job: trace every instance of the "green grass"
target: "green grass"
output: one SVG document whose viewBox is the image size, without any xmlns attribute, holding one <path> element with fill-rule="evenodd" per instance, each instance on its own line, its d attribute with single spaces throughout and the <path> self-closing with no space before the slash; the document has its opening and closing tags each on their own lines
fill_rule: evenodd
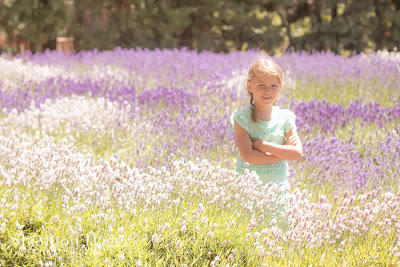
<svg viewBox="0 0 400 267">
<path fill-rule="evenodd" d="M 329 81 L 320 82 L 307 79 L 303 81 L 296 81 L 296 86 L 293 88 L 288 88 L 287 94 L 281 92 L 286 95 L 288 101 L 293 99 L 308 102 L 314 99 L 330 101 L 335 104 L 341 104 L 345 107 L 356 99 L 363 99 L 364 104 L 365 103 L 378 101 L 381 105 L 391 107 L 396 103 L 394 101 L 400 97 L 400 91 L 395 81 L 391 84 L 383 89 L 382 86 L 382 82 L 370 80 L 367 82 L 363 80 Z"/>
<path fill-rule="evenodd" d="M 21 195 L 20 205 L 14 214 L 3 207 L 1 211 L 5 216 L 7 224 L 5 233 L 0 233 L 0 265 L 5 266 L 37 266 L 40 260 L 44 263 L 51 261 L 58 266 L 105 266 L 107 262 L 113 266 L 132 266 L 138 261 L 147 266 L 207 266 L 216 256 L 220 257 L 220 266 L 263 266 L 263 262 L 275 266 L 346 266 L 386 266 L 399 264 L 399 259 L 393 256 L 390 251 L 398 240 L 397 236 L 392 232 L 388 235 L 383 234 L 379 226 L 371 226 L 368 234 L 362 237 L 354 236 L 355 240 L 350 244 L 341 245 L 339 240 L 332 244 L 325 243 L 312 247 L 307 243 L 296 245 L 291 242 L 285 242 L 267 234 L 268 239 L 276 241 L 276 246 L 282 246 L 282 253 L 273 253 L 260 257 L 259 252 L 253 245 L 256 240 L 247 237 L 248 232 L 252 234 L 268 227 L 266 219 L 253 229 L 247 227 L 251 217 L 245 213 L 219 207 L 215 205 L 206 205 L 204 213 L 195 218 L 194 214 L 201 199 L 187 199 L 174 206 L 164 206 L 147 209 L 138 205 L 135 215 L 113 203 L 112 208 L 105 211 L 89 208 L 85 211 L 67 215 L 62 208 L 64 192 L 55 185 L 48 190 L 41 190 L 35 186 L 25 187 L 19 186 L 12 189 L 5 188 L 2 184 L 0 198 L 5 198 L 7 203 L 13 203 L 13 195 Z M 340 200 L 335 205 L 331 217 L 335 222 L 337 210 Z M 187 232 L 180 231 L 182 220 L 186 220 Z M 102 212 L 107 215 L 105 219 L 92 217 Z M 82 230 L 77 232 L 73 229 L 80 221 Z M 227 260 L 233 249 L 236 250 L 232 261 Z M 152 242 L 152 237 L 156 233 L 159 239 L 156 243 Z M 21 222 L 22 230 L 17 228 L 15 222 Z M 204 223 L 200 222 L 205 215 L 209 219 Z M 167 223 L 171 224 L 168 230 L 164 227 Z M 213 232 L 213 236 L 206 237 L 209 232 Z M 123 227 L 123 231 L 118 232 L 119 227 Z M 121 253 L 125 259 L 120 260 Z M 182 244 L 177 247 L 178 240 Z M 24 245 L 26 250 L 20 250 Z M 236 225 L 230 224 L 234 220 Z M 333 204 L 334 200 L 328 199 Z M 352 236 L 348 233 L 347 238 Z"/>
</svg>

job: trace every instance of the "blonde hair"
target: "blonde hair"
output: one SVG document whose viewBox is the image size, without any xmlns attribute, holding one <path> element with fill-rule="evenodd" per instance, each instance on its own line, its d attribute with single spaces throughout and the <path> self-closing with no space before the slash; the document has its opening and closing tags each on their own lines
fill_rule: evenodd
<svg viewBox="0 0 400 267">
<path fill-rule="evenodd" d="M 279 83 L 282 88 L 284 83 L 283 76 L 283 72 L 279 65 L 275 62 L 269 57 L 262 56 L 253 61 L 249 68 L 248 73 L 247 81 L 251 81 L 253 79 L 257 76 L 262 75 L 274 76 L 277 77 Z M 251 118 L 253 122 L 257 122 L 257 118 L 256 118 L 254 109 L 250 109 L 252 113 Z M 249 92 L 247 92 L 251 95 L 250 101 L 250 105 L 254 105 L 254 101 L 253 94 Z M 274 106 L 276 103 L 275 101 Z"/>
</svg>

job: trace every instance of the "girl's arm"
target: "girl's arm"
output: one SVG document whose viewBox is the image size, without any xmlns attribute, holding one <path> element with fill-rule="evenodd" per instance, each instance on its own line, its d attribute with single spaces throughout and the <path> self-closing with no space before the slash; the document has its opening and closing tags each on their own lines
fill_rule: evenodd
<svg viewBox="0 0 400 267">
<path fill-rule="evenodd" d="M 283 160 L 273 155 L 268 155 L 267 153 L 263 152 L 253 149 L 253 145 L 249 135 L 247 131 L 234 121 L 234 126 L 236 134 L 236 140 L 239 151 L 241 156 L 244 161 L 249 163 L 256 164 L 269 164 L 278 162 Z"/>
<path fill-rule="evenodd" d="M 253 148 L 262 152 L 266 152 L 271 154 L 283 160 L 298 160 L 302 158 L 303 152 L 302 144 L 296 130 L 294 125 L 289 132 L 285 134 L 288 141 L 290 138 L 291 140 L 296 139 L 295 145 L 279 145 L 264 141 L 260 140 L 255 140 L 253 143 Z"/>
</svg>

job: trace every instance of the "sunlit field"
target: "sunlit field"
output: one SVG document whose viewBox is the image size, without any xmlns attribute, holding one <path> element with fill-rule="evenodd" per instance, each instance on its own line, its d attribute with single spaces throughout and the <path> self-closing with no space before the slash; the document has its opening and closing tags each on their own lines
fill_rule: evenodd
<svg viewBox="0 0 400 267">
<path fill-rule="evenodd" d="M 286 202 L 279 197 L 284 189 L 272 184 L 262 185 L 255 173 L 238 174 L 234 171 L 238 152 L 230 120 L 233 110 L 250 105 L 245 86 L 246 70 L 259 51 L 237 52 L 222 54 L 184 50 L 126 50 L 117 48 L 112 51 L 88 51 L 71 54 L 53 52 L 0 56 L 0 266 L 400 266 L 400 197 L 399 184 L 400 160 L 400 53 L 383 51 L 346 57 L 327 53 L 294 52 L 275 58 L 285 72 L 286 81 L 278 105 L 295 112 L 297 128 L 304 147 L 304 157 L 299 161 L 290 163 L 290 195 Z"/>
</svg>

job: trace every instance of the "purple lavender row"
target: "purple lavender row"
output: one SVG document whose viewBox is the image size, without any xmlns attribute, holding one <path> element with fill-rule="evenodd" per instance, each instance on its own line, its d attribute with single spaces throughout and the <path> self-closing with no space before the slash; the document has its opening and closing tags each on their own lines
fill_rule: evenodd
<svg viewBox="0 0 400 267">
<path fill-rule="evenodd" d="M 28 84 L 14 91 L 2 91 L 0 88 L 0 105 L 10 110 L 14 108 L 21 111 L 29 107 L 32 100 L 34 100 L 37 107 L 48 98 L 56 98 L 73 94 L 84 95 L 89 93 L 94 97 L 104 96 L 113 101 L 127 101 L 134 105 L 136 98 L 141 108 L 146 108 L 150 109 L 162 106 L 167 108 L 196 110 L 202 106 L 206 106 L 209 99 L 208 93 L 217 92 L 216 94 L 219 100 L 217 106 L 209 106 L 210 111 L 218 106 L 223 110 L 225 105 L 236 100 L 237 96 L 234 88 L 225 88 L 217 85 L 208 87 L 206 93 L 197 93 L 194 88 L 160 86 L 144 91 L 138 94 L 136 88 L 131 86 L 109 85 L 107 80 L 94 81 L 89 79 L 81 81 L 75 81 L 70 79 L 52 78 L 42 83 L 36 84 Z M 289 105 L 291 110 L 293 110 L 297 116 L 296 124 L 301 132 L 310 132 L 316 126 L 326 133 L 333 133 L 339 127 L 343 127 L 352 123 L 356 120 L 361 120 L 363 124 L 377 123 L 382 129 L 386 123 L 400 118 L 400 101 L 398 101 L 391 107 L 384 107 L 379 102 L 371 103 L 364 103 L 360 100 L 356 99 L 346 107 L 341 104 L 334 104 L 328 101 L 313 100 L 309 102 L 300 101 L 296 102 L 294 101 Z"/>
<path fill-rule="evenodd" d="M 259 56 L 259 51 L 238 52 L 226 54 L 220 53 L 218 54 L 206 51 L 200 52 L 185 49 L 157 50 L 151 51 L 147 49 L 127 49 L 115 48 L 115 50 L 100 52 L 96 50 L 88 51 L 82 51 L 76 54 L 70 55 L 55 51 L 47 51 L 41 54 L 38 53 L 33 55 L 28 52 L 17 56 L 31 63 L 42 65 L 60 66 L 64 68 L 68 71 L 75 71 L 77 65 L 87 68 L 92 68 L 95 66 L 105 66 L 118 67 L 132 74 L 131 79 L 134 80 L 138 77 L 145 79 L 151 79 L 157 81 L 157 85 L 189 85 L 194 81 L 210 81 L 217 82 L 226 77 L 230 77 L 233 71 L 245 69 L 254 57 Z"/>
<path fill-rule="evenodd" d="M 35 101 L 36 107 L 39 107 L 41 103 L 44 103 L 46 99 L 55 99 L 61 97 L 73 95 L 86 95 L 89 93 L 94 97 L 98 97 L 103 96 L 108 98 L 113 101 L 118 100 L 123 96 L 123 100 L 127 100 L 133 103 L 136 97 L 136 91 L 134 87 L 122 86 L 114 86 L 112 85 L 108 86 L 109 82 L 107 79 L 96 81 L 89 79 L 78 81 L 71 79 L 64 79 L 61 77 L 55 77 L 39 83 L 31 83 L 25 84 L 13 91 L 3 91 L 0 85 L 0 105 L 10 110 L 14 108 L 19 111 L 22 111 L 29 107 L 31 101 Z"/>
<path fill-rule="evenodd" d="M 392 120 L 400 118 L 400 101 L 396 101 L 393 107 L 384 107 L 378 102 L 363 103 L 363 101 L 359 99 L 354 99 L 346 108 L 341 104 L 334 104 L 325 100 L 313 100 L 309 102 L 302 101 L 298 102 L 292 101 L 290 109 L 294 111 L 297 117 L 296 119 L 296 123 L 300 131 L 305 132 L 312 132 L 315 125 L 325 133 L 334 133 L 336 129 L 354 123 L 355 120 L 360 120 L 362 126 L 377 122 L 380 128 L 384 128 L 385 123 L 394 121 Z"/>
<path fill-rule="evenodd" d="M 96 50 L 88 51 L 82 51 L 74 55 L 66 55 L 61 52 L 51 51 L 32 55 L 29 51 L 17 56 L 37 64 L 62 65 L 66 67 L 77 64 L 100 64 L 121 65 L 127 69 L 139 71 L 143 74 L 157 75 L 157 70 L 165 70 L 165 66 L 172 71 L 177 70 L 180 74 L 185 73 L 185 78 L 188 73 L 198 74 L 200 70 L 209 76 L 218 71 L 220 76 L 224 74 L 230 75 L 232 71 L 246 68 L 251 60 L 261 52 L 254 50 L 245 52 L 237 51 L 226 54 L 217 54 L 205 51 L 200 53 L 186 49 L 160 50 L 151 51 L 147 49 L 122 49 L 118 47 L 111 51 L 100 52 Z M 400 84 L 398 73 L 400 66 L 400 61 L 397 55 L 382 51 L 369 54 L 356 54 L 349 57 L 345 57 L 329 52 L 319 52 L 311 53 L 303 51 L 287 53 L 275 59 L 285 71 L 289 71 L 292 78 L 297 80 L 307 78 L 325 81 L 329 78 L 340 78 L 344 83 L 348 78 L 355 79 L 362 78 L 367 80 L 377 78 L 382 82 L 387 78 Z"/>
<path fill-rule="evenodd" d="M 307 180 L 312 185 L 317 185 L 329 182 L 336 188 L 352 190 L 354 192 L 364 187 L 372 187 L 376 188 L 380 186 L 387 188 L 388 184 L 397 185 L 399 181 L 400 169 L 400 138 L 398 134 L 400 132 L 400 128 L 396 128 L 396 133 L 388 131 L 386 140 L 377 142 L 376 147 L 371 146 L 366 146 L 365 151 L 360 151 L 355 148 L 356 142 L 351 140 L 345 141 L 341 141 L 334 137 L 328 139 L 323 136 L 319 136 L 303 143 L 305 155 L 302 161 L 291 163 L 291 174 L 292 176 L 291 183 Z"/>
<path fill-rule="evenodd" d="M 66 55 L 60 52 L 53 52 L 47 51 L 42 54 L 21 53 L 18 57 L 30 63 L 46 66 L 62 67 L 69 71 L 77 71 L 77 65 L 87 69 L 103 66 L 117 67 L 126 72 L 128 76 L 126 85 L 138 84 L 145 85 L 150 81 L 152 87 L 160 85 L 175 86 L 189 86 L 197 82 L 207 82 L 211 84 L 219 83 L 224 79 L 229 79 L 234 71 L 243 71 L 260 52 L 255 50 L 244 52 L 232 52 L 228 54 L 217 54 L 209 52 L 198 52 L 184 49 L 162 50 L 151 51 L 146 49 L 125 49 L 117 48 L 111 51 L 100 52 L 96 50 L 90 51 L 84 51 L 71 55 Z M 392 90 L 395 97 L 400 97 L 400 60 L 397 54 L 381 51 L 375 53 L 354 55 L 345 57 L 328 52 L 318 52 L 314 53 L 300 52 L 287 53 L 275 59 L 292 80 L 300 86 L 304 88 L 317 86 L 328 92 L 334 92 L 339 95 L 341 87 L 354 87 L 363 91 L 376 93 L 382 91 Z M 243 89 L 242 95 L 247 95 Z M 144 81 L 138 81 L 140 77 Z"/>
<path fill-rule="evenodd" d="M 382 87 L 378 89 L 388 88 L 388 84 L 395 85 L 394 88 L 400 89 L 400 79 L 399 75 L 400 61 L 397 54 L 380 51 L 369 54 L 356 54 L 349 57 L 340 56 L 330 52 L 316 52 L 312 54 L 303 51 L 287 53 L 276 59 L 285 71 L 289 71 L 291 77 L 296 80 L 301 80 L 311 82 L 321 82 L 325 84 L 328 82 L 335 82 L 339 84 L 344 84 L 350 80 L 362 80 L 369 81 L 377 79 Z"/>
</svg>

